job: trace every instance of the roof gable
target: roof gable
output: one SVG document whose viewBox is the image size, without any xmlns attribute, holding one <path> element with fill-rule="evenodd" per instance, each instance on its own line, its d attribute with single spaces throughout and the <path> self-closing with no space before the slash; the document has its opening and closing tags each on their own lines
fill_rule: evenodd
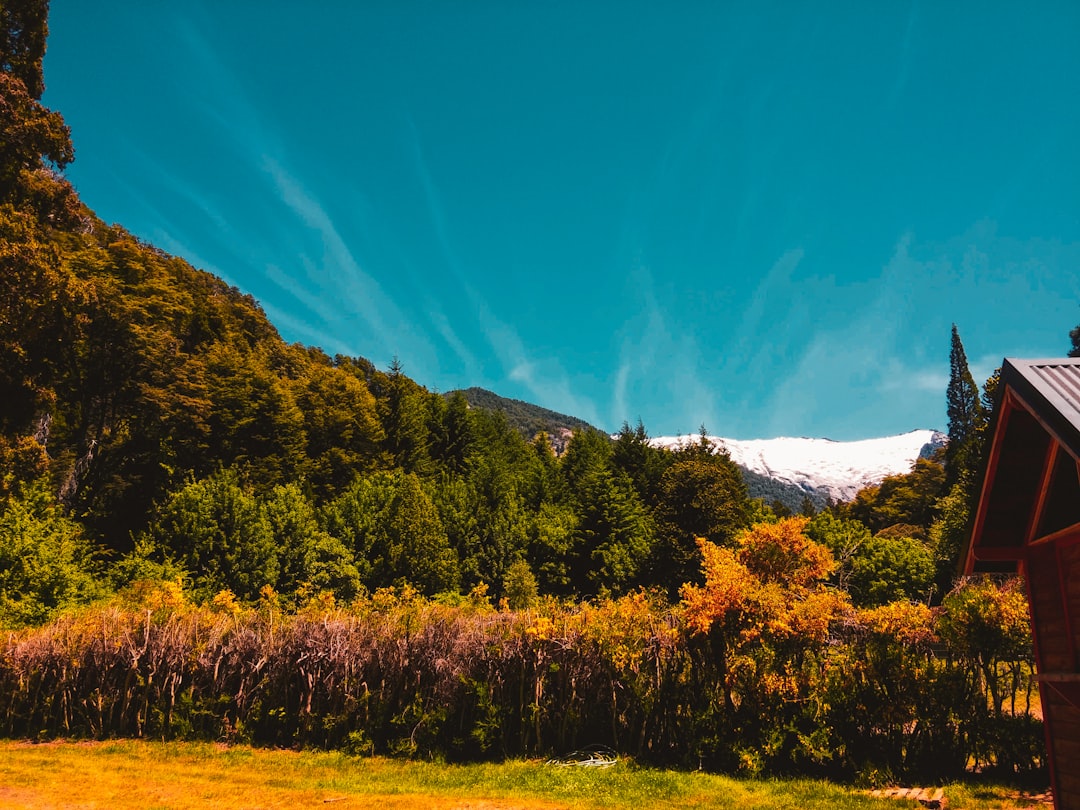
<svg viewBox="0 0 1080 810">
<path fill-rule="evenodd" d="M 1043 360 L 1004 359 L 1001 374 L 1002 398 L 965 568 L 969 574 L 977 566 L 983 570 L 1014 570 L 1027 545 L 1050 538 L 1080 522 L 1080 358 Z"/>
<path fill-rule="evenodd" d="M 1010 388 L 1023 399 L 1028 408 L 1055 436 L 1065 447 L 1075 459 L 1080 460 L 1080 358 L 1041 360 L 1020 360 L 1007 358 L 1002 363 L 1001 384 Z"/>
</svg>

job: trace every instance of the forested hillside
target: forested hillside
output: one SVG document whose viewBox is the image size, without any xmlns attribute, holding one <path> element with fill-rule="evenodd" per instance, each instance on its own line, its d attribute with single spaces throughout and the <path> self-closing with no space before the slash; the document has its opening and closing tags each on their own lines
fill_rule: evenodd
<svg viewBox="0 0 1080 810">
<path fill-rule="evenodd" d="M 674 451 L 651 446 L 645 426 L 624 426 L 615 439 L 520 402 L 509 419 L 485 391 L 432 393 L 406 375 L 407 359 L 380 370 L 367 360 L 285 343 L 252 297 L 96 218 L 61 174 L 75 153 L 62 116 L 41 106 L 47 3 L 3 0 L 0 14 L 0 626 L 10 630 L 0 654 L 0 720 L 8 734 L 118 733 L 210 736 L 468 756 L 543 752 L 595 734 L 645 757 L 750 770 L 778 761 L 787 769 L 915 767 L 944 739 L 963 768 L 977 745 L 983 762 L 1029 767 L 1039 756 L 991 737 L 1010 723 L 1033 735 L 1014 702 L 1030 673 L 1021 598 L 1015 582 L 953 590 L 993 405 L 993 378 L 981 396 L 953 329 L 947 452 L 825 510 L 807 501 L 798 519 L 776 514 L 771 503 L 750 497 L 740 469 L 703 439 Z M 575 432 L 558 455 L 544 430 L 564 427 Z M 385 650 L 377 665 L 340 651 Z M 881 723 L 855 727 L 867 712 L 884 712 Z M 962 713 L 974 693 L 985 705 Z"/>
<path fill-rule="evenodd" d="M 531 438 L 540 432 L 545 432 L 549 435 L 599 429 L 581 419 L 525 402 L 500 396 L 483 388 L 473 387 L 460 392 L 465 398 L 469 406 L 503 413 L 511 425 L 520 431 L 526 438 Z"/>
<path fill-rule="evenodd" d="M 544 438 L 530 443 L 500 412 L 468 406 L 465 395 L 435 396 L 410 379 L 398 362 L 381 371 L 362 358 L 330 357 L 316 348 L 285 344 L 253 298 L 94 217 L 60 173 L 74 152 L 61 116 L 42 107 L 43 4 L 5 5 L 3 203 L 3 410 L 0 433 L 8 524 L 30 521 L 20 540 L 52 568 L 48 594 L 31 565 L 12 566 L 2 588 L 8 621 L 39 617 L 86 593 L 75 585 L 86 578 L 119 586 L 139 576 L 181 576 L 204 596 L 227 588 L 243 599 L 254 599 L 264 584 L 288 595 L 328 589 L 340 599 L 407 580 L 426 593 L 467 591 L 483 582 L 497 595 L 525 599 L 536 593 L 588 596 L 655 584 L 672 593 L 696 571 L 694 536 L 729 541 L 750 522 L 751 508 L 737 471 L 727 459 L 701 449 L 673 455 L 648 449 L 644 434 L 627 431 L 618 444 L 587 430 L 557 459 Z M 690 506 L 703 487 L 716 493 L 707 507 Z M 548 416 L 521 406 L 527 421 Z"/>
<path fill-rule="evenodd" d="M 625 427 L 613 441 L 579 421 L 476 389 L 439 396 L 411 380 L 397 359 L 383 371 L 361 357 L 328 356 L 318 348 L 286 344 L 252 297 L 96 218 L 61 174 L 75 152 L 62 116 L 41 106 L 47 6 L 28 1 L 4 4 L 0 241 L 4 271 L 0 281 L 0 457 L 6 563 L 0 575 L 0 616 L 9 623 L 41 620 L 60 607 L 142 578 L 180 578 L 203 597 L 225 590 L 251 601 L 265 584 L 293 601 L 323 590 L 346 602 L 361 592 L 408 583 L 426 594 L 468 592 L 481 584 L 518 606 L 544 595 L 581 598 L 653 588 L 675 600 L 682 584 L 702 582 L 698 537 L 726 547 L 756 522 L 775 520 L 770 503 L 750 498 L 738 467 L 703 441 L 672 452 L 650 446 L 645 426 Z M 852 591 L 859 599 L 939 598 L 950 588 L 987 418 L 954 331 L 949 454 L 815 517 L 807 531 L 838 554 L 837 584 L 869 578 L 889 585 Z M 577 432 L 558 456 L 542 429 Z M 856 523 L 869 540 L 845 546 L 834 536 Z"/>
</svg>

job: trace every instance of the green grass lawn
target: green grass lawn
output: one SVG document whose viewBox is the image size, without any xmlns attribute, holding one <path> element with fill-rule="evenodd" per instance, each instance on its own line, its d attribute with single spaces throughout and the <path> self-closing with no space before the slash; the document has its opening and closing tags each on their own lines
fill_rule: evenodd
<svg viewBox="0 0 1080 810">
<path fill-rule="evenodd" d="M 874 798 L 863 792 L 815 780 L 743 780 L 711 775 L 638 768 L 626 761 L 609 768 L 558 767 L 533 761 L 458 766 L 379 758 L 359 758 L 338 753 L 281 751 L 191 743 L 159 743 L 132 741 L 93 743 L 67 742 L 40 744 L 1 741 L 0 746 L 0 808 L 225 808 L 378 808 L 382 810 L 416 810 L 429 807 L 450 810 L 539 810 L 543 808 L 623 808 L 630 810 L 661 808 L 790 808 L 796 810 L 875 808 L 893 810 L 918 807 L 917 802 Z M 1033 806 L 1004 788 L 949 785 L 945 787 L 949 808 L 1020 808 Z"/>
</svg>

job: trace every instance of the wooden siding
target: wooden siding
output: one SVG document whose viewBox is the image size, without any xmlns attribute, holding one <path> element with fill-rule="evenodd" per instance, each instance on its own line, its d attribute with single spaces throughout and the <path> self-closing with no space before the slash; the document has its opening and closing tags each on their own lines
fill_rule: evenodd
<svg viewBox="0 0 1080 810">
<path fill-rule="evenodd" d="M 1075 539 L 1065 541 L 1061 541 L 1056 544 L 1058 550 L 1059 566 L 1059 576 L 1065 596 L 1066 606 L 1066 614 L 1071 624 L 1070 631 L 1074 653 L 1073 664 L 1069 671 L 1077 672 L 1079 669 L 1075 651 L 1080 648 L 1080 543 Z"/>
<path fill-rule="evenodd" d="M 1045 684 L 1041 689 L 1044 714 L 1051 749 L 1048 753 L 1053 761 L 1056 806 L 1064 810 L 1074 810 L 1080 807 L 1080 710 L 1071 704 Z"/>
<path fill-rule="evenodd" d="M 1073 651 L 1074 647 L 1070 635 L 1065 603 L 1062 598 L 1061 583 L 1058 573 L 1057 551 L 1053 544 L 1038 547 L 1034 547 L 1029 551 L 1026 568 L 1029 597 L 1032 616 L 1039 673 L 1072 672 L 1075 664 Z"/>
</svg>

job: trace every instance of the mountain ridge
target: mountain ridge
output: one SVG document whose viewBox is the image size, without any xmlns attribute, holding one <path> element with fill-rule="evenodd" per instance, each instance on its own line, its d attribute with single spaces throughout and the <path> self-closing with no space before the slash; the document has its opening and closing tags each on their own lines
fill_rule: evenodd
<svg viewBox="0 0 1080 810">
<path fill-rule="evenodd" d="M 812 437 L 777 437 L 769 439 L 742 440 L 716 436 L 706 436 L 712 447 L 728 453 L 741 470 L 750 495 L 771 504 L 779 503 L 793 512 L 799 511 L 807 498 L 818 510 L 833 502 L 851 501 L 860 489 L 878 484 L 887 476 L 908 473 L 918 457 L 929 458 L 947 443 L 947 437 L 938 430 L 916 429 L 905 433 L 868 439 L 845 441 Z M 446 394 L 462 393 L 470 407 L 499 411 L 529 440 L 542 430 L 547 433 L 556 451 L 562 453 L 574 430 L 599 430 L 584 420 L 524 401 L 501 396 L 487 389 L 475 386 Z M 699 434 L 651 437 L 649 441 L 654 446 L 673 449 L 700 441 Z"/>
<path fill-rule="evenodd" d="M 776 499 L 790 508 L 798 508 L 791 501 L 791 497 L 807 497 L 819 508 L 829 501 L 850 501 L 860 489 L 878 484 L 888 476 L 907 473 L 918 458 L 929 458 L 947 443 L 947 437 L 938 430 L 918 429 L 906 433 L 870 439 L 847 441 L 801 437 L 779 437 L 771 439 L 740 440 L 710 436 L 706 439 L 718 450 L 726 451 L 734 462 L 751 475 L 746 476 L 752 495 L 760 497 L 752 483 L 761 489 L 760 477 L 781 485 L 790 492 Z M 649 441 L 656 446 L 672 449 L 701 440 L 698 436 L 654 437 Z"/>
<path fill-rule="evenodd" d="M 604 432 L 582 419 L 555 411 L 526 401 L 504 397 L 484 388 L 474 386 L 469 388 L 448 392 L 443 396 L 448 398 L 459 393 L 464 396 L 469 407 L 501 412 L 506 416 L 508 422 L 529 441 L 539 432 L 547 433 L 554 449 L 558 453 L 562 453 L 573 432 L 580 430 L 594 431 L 600 433 Z"/>
</svg>

